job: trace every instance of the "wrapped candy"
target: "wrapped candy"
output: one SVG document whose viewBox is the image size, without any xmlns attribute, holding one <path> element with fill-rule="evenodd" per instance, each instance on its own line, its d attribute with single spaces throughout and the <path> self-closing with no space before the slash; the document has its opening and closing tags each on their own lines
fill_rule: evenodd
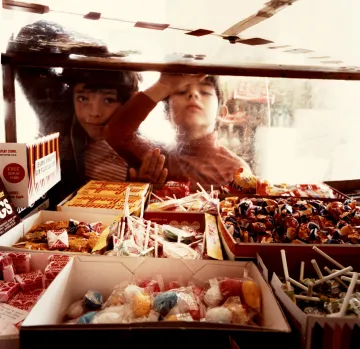
<svg viewBox="0 0 360 349">
<path fill-rule="evenodd" d="M 85 307 L 84 302 L 82 299 L 71 304 L 67 310 L 66 315 L 71 319 L 76 319 L 83 315 L 85 312 Z"/>
<path fill-rule="evenodd" d="M 97 312 L 93 311 L 91 312 L 89 312 L 83 315 L 77 320 L 77 324 L 87 324 L 91 323 L 97 314 Z"/>
<path fill-rule="evenodd" d="M 188 313 L 184 313 L 186 314 L 172 314 L 168 316 L 163 320 L 165 321 L 185 321 L 190 322 L 194 321 L 193 317 Z"/>
<path fill-rule="evenodd" d="M 8 301 L 8 304 L 19 309 L 27 311 L 30 311 L 33 306 L 34 306 L 41 295 L 42 295 L 43 291 L 42 289 L 38 289 L 34 290 L 24 292 L 22 291 L 19 292 Z"/>
<path fill-rule="evenodd" d="M 58 250 L 65 249 L 69 247 L 69 243 L 68 234 L 66 229 L 63 229 L 59 230 L 48 230 L 47 232 L 47 236 L 48 246 L 50 250 Z"/>
<path fill-rule="evenodd" d="M 13 263 L 11 257 L 5 254 L 1 254 L 3 255 L 0 255 L 0 270 L 3 278 L 5 282 L 14 282 L 15 280 L 15 271 Z"/>
<path fill-rule="evenodd" d="M 18 292 L 19 288 L 19 283 L 9 282 L 0 281 L 0 302 L 6 302 L 10 299 Z"/>
<path fill-rule="evenodd" d="M 134 320 L 134 315 L 130 304 L 123 304 L 125 305 L 115 306 L 109 307 L 96 314 L 92 320 L 92 323 L 97 324 L 105 324 L 130 322 Z"/>
<path fill-rule="evenodd" d="M 228 309 L 224 307 L 213 307 L 215 308 L 211 308 L 206 312 L 205 319 L 208 322 L 227 323 L 231 323 L 232 321 L 232 312 Z"/>
<path fill-rule="evenodd" d="M 43 275 L 43 274 L 40 270 L 36 270 L 28 273 L 19 274 L 15 275 L 15 279 L 19 284 L 22 291 L 29 291 L 38 289 L 42 289 Z"/>
<path fill-rule="evenodd" d="M 232 323 L 241 325 L 245 325 L 249 323 L 250 319 L 246 310 L 243 306 L 241 302 L 240 297 L 229 297 L 224 304 L 223 307 L 227 309 L 231 312 L 232 316 L 231 321 Z"/>
<path fill-rule="evenodd" d="M 151 308 L 151 301 L 150 296 L 142 293 L 138 293 L 133 297 L 132 302 L 132 306 L 134 314 L 136 318 L 141 317 L 146 317 L 149 315 Z"/>
<path fill-rule="evenodd" d="M 101 293 L 91 290 L 90 290 L 86 293 L 85 298 L 85 304 L 87 308 L 92 309 L 100 309 L 103 303 L 103 297 Z"/>
<path fill-rule="evenodd" d="M 167 291 L 169 292 L 165 292 L 158 295 L 154 298 L 153 307 L 154 310 L 159 313 L 163 316 L 166 316 L 172 308 L 174 308 L 177 303 L 178 298 L 176 293 L 175 292 Z"/>
<path fill-rule="evenodd" d="M 26 253 L 8 252 L 7 255 L 11 258 L 15 269 L 15 273 L 18 274 L 26 273 L 30 272 L 30 265 L 31 255 L 30 253 Z"/>
</svg>

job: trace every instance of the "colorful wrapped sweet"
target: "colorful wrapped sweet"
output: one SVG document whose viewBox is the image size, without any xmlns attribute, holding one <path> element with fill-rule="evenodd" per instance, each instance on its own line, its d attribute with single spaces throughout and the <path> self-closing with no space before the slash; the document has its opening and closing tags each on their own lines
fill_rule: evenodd
<svg viewBox="0 0 360 349">
<path fill-rule="evenodd" d="M 32 310 L 31 309 L 36 303 L 39 298 L 42 294 L 44 289 L 40 288 L 35 290 L 27 291 L 22 291 L 18 292 L 15 296 L 8 301 L 8 304 L 22 310 L 28 311 Z"/>
<path fill-rule="evenodd" d="M 66 323 L 92 323 L 96 324 L 105 323 L 123 323 L 157 321 L 206 321 L 222 323 L 229 323 L 242 325 L 253 324 L 254 316 L 260 312 L 261 304 L 261 295 L 259 286 L 250 278 L 235 279 L 231 278 L 218 278 L 210 280 L 210 287 L 206 293 L 202 281 L 199 286 L 194 279 L 185 286 L 180 286 L 179 281 L 171 281 L 165 286 L 161 277 L 157 277 L 143 280 L 129 284 L 125 281 L 116 287 L 105 303 L 96 311 L 86 303 L 83 299 L 71 304 L 67 312 Z M 214 295 L 214 287 L 216 286 L 216 301 L 209 301 Z"/>
<path fill-rule="evenodd" d="M 69 247 L 69 243 L 68 234 L 66 229 L 61 229 L 59 230 L 48 230 L 47 233 L 47 238 L 48 246 L 50 250 L 63 250 Z"/>
<path fill-rule="evenodd" d="M 37 271 L 32 271 L 27 273 L 17 274 L 15 276 L 15 280 L 19 283 L 21 290 L 25 292 L 34 290 L 38 289 L 42 289 L 43 279 L 43 273 L 39 270 L 35 270 Z"/>
<path fill-rule="evenodd" d="M 10 299 L 18 292 L 19 288 L 19 284 L 14 282 L 8 282 L 0 281 L 0 302 L 6 302 Z"/>
<path fill-rule="evenodd" d="M 295 198 L 270 199 L 262 198 L 227 198 L 219 204 L 222 218 L 229 232 L 237 242 L 282 243 L 302 243 L 331 244 L 344 243 L 357 244 L 360 240 L 359 226 L 357 225 L 360 208 L 353 201 L 326 203 L 320 200 L 306 200 Z"/>
<path fill-rule="evenodd" d="M 27 273 L 30 272 L 30 265 L 31 255 L 30 253 L 26 253 L 8 252 L 7 254 L 12 260 L 14 267 L 16 275 L 17 274 Z"/>
</svg>

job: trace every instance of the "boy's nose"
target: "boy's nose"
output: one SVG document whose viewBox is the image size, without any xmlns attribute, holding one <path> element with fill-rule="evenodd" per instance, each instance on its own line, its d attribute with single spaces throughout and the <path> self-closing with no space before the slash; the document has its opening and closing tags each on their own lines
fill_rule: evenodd
<svg viewBox="0 0 360 349">
<path fill-rule="evenodd" d="M 195 88 L 190 88 L 188 92 L 188 98 L 190 99 L 194 98 L 195 99 L 199 98 L 199 91 Z"/>
<path fill-rule="evenodd" d="M 90 106 L 90 116 L 95 117 L 100 117 L 101 115 L 101 103 L 100 98 L 96 96 L 96 97 L 92 99 Z"/>
</svg>

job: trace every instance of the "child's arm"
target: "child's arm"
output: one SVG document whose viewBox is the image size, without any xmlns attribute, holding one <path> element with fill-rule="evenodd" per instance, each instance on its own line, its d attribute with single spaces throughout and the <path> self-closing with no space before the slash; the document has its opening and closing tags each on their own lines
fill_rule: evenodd
<svg viewBox="0 0 360 349">
<path fill-rule="evenodd" d="M 205 76 L 193 75 L 182 75 L 162 74 L 158 82 L 143 92 L 138 93 L 116 111 L 108 123 L 105 127 L 105 138 L 108 144 L 121 156 L 127 161 L 130 167 L 138 168 L 145 154 L 150 150 L 156 148 L 156 146 L 137 134 L 136 132 L 141 124 L 155 107 L 157 103 L 163 100 L 171 94 L 178 88 L 184 85 L 202 80 Z"/>
</svg>

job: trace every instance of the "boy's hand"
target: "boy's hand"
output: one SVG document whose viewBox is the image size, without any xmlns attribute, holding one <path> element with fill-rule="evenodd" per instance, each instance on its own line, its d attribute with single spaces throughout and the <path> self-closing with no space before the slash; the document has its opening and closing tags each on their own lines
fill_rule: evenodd
<svg viewBox="0 0 360 349">
<path fill-rule="evenodd" d="M 143 92 L 155 102 L 160 102 L 173 93 L 178 89 L 186 85 L 194 83 L 198 83 L 202 81 L 207 75 L 201 74 L 188 75 L 184 74 L 176 74 L 162 73 L 157 83 L 152 86 Z"/>
<path fill-rule="evenodd" d="M 166 179 L 168 174 L 168 170 L 164 166 L 165 160 L 165 156 L 161 154 L 159 149 L 155 149 L 153 150 L 149 150 L 145 155 L 143 159 L 142 164 L 138 172 L 133 168 L 129 168 L 129 177 L 131 181 L 149 182 L 153 184 L 161 184 L 161 185 L 165 184 Z"/>
</svg>

